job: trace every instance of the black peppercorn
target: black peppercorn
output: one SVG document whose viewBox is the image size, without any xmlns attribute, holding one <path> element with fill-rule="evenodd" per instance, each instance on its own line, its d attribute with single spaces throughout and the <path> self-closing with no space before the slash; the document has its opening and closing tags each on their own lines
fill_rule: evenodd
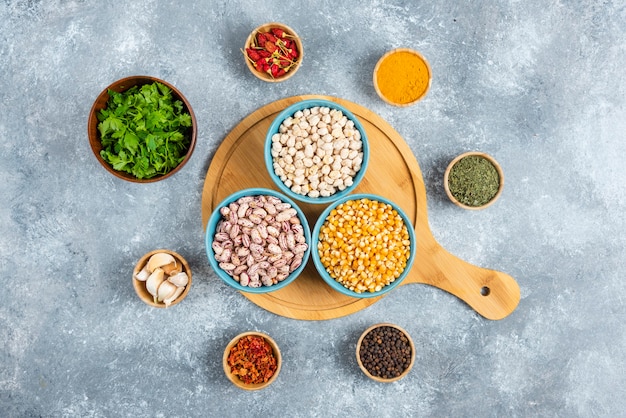
<svg viewBox="0 0 626 418">
<path fill-rule="evenodd" d="M 369 331 L 362 339 L 359 354 L 360 360 L 366 370 L 373 376 L 385 379 L 391 379 L 400 376 L 410 365 L 412 353 L 410 343 L 406 335 L 398 329 L 388 326 L 380 326 Z"/>
</svg>

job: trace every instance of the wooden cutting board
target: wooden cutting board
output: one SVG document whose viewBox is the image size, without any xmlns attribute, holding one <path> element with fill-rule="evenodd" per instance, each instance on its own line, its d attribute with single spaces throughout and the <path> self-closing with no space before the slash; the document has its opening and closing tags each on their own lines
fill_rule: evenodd
<svg viewBox="0 0 626 418">
<path fill-rule="evenodd" d="M 205 230 L 209 218 L 216 205 L 231 194 L 244 188 L 263 187 L 277 190 L 265 168 L 263 154 L 265 136 L 269 126 L 278 113 L 290 105 L 305 99 L 327 99 L 343 105 L 357 117 L 363 125 L 369 138 L 371 155 L 367 173 L 355 192 L 378 194 L 398 204 L 414 223 L 417 240 L 417 252 L 416 259 L 409 274 L 402 284 L 422 283 L 434 286 L 457 296 L 484 317 L 495 320 L 504 318 L 516 308 L 520 299 L 520 289 L 515 280 L 505 273 L 474 266 L 449 253 L 434 239 L 428 223 L 426 193 L 421 170 L 411 150 L 399 134 L 383 119 L 368 109 L 346 100 L 326 96 L 304 95 L 282 99 L 264 106 L 249 115 L 229 133 L 216 151 L 207 172 L 202 195 L 202 219 Z M 320 320 L 336 318 L 354 313 L 384 298 L 358 299 L 343 295 L 331 289 L 317 273 L 311 260 L 301 275 L 286 288 L 266 294 L 241 293 L 255 304 L 278 315 L 301 320 Z M 325 206 L 300 203 L 312 229 Z"/>
</svg>

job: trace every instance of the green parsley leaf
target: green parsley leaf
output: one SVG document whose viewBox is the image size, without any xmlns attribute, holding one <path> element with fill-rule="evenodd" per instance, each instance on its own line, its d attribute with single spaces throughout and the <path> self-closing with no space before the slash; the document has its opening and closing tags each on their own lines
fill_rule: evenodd
<svg viewBox="0 0 626 418">
<path fill-rule="evenodd" d="M 135 86 L 122 93 L 109 90 L 109 100 L 106 108 L 100 111 L 97 116 L 99 121 L 98 128 L 103 149 L 100 154 L 115 170 L 126 172 L 140 179 L 147 179 L 159 175 L 167 174 L 183 161 L 191 143 L 190 130 L 192 122 L 190 114 L 185 111 L 181 101 L 173 99 L 171 89 L 161 83 L 156 82 L 139 86 Z"/>
</svg>

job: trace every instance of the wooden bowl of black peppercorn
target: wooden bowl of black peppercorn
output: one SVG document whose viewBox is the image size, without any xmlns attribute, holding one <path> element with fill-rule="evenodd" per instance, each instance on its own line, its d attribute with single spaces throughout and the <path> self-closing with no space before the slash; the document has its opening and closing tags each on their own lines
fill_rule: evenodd
<svg viewBox="0 0 626 418">
<path fill-rule="evenodd" d="M 410 336 L 402 327 L 387 323 L 379 323 L 365 330 L 357 342 L 356 355 L 359 366 L 365 375 L 378 382 L 393 382 L 404 378 L 409 372 L 413 366 L 415 358 L 415 346 Z"/>
</svg>

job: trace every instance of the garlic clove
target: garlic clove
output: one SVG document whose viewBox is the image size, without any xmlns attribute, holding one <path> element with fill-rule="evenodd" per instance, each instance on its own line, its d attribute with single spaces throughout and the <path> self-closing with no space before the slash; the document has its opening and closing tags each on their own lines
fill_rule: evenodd
<svg viewBox="0 0 626 418">
<path fill-rule="evenodd" d="M 182 271 L 182 267 L 181 263 L 177 262 L 175 259 L 174 261 L 166 265 L 159 267 L 163 269 L 166 275 L 171 276 L 181 272 Z"/>
<path fill-rule="evenodd" d="M 146 288 L 149 293 L 153 296 L 156 302 L 157 297 L 158 293 L 158 289 L 161 284 L 165 279 L 164 273 L 162 269 L 157 268 L 151 274 L 146 281 Z"/>
<path fill-rule="evenodd" d="M 188 276 L 185 272 L 181 272 L 174 275 L 170 276 L 167 280 L 172 283 L 178 287 L 184 287 L 188 284 L 189 280 Z"/>
<path fill-rule="evenodd" d="M 177 290 L 177 286 L 176 286 L 172 283 L 166 280 L 162 282 L 158 288 L 157 299 L 160 302 L 173 296 Z"/>
<path fill-rule="evenodd" d="M 152 255 L 149 260 L 147 265 L 148 267 L 148 272 L 152 273 L 156 269 L 176 261 L 174 257 L 170 254 L 166 253 L 157 253 Z"/>
<path fill-rule="evenodd" d="M 180 296 L 183 292 L 185 288 L 183 287 L 177 287 L 175 293 L 171 296 L 168 298 L 163 300 L 166 306 L 167 307 Z"/>
<path fill-rule="evenodd" d="M 150 274 L 147 269 L 147 263 L 140 271 L 136 273 L 134 277 L 138 280 L 141 281 L 146 281 Z"/>
</svg>

